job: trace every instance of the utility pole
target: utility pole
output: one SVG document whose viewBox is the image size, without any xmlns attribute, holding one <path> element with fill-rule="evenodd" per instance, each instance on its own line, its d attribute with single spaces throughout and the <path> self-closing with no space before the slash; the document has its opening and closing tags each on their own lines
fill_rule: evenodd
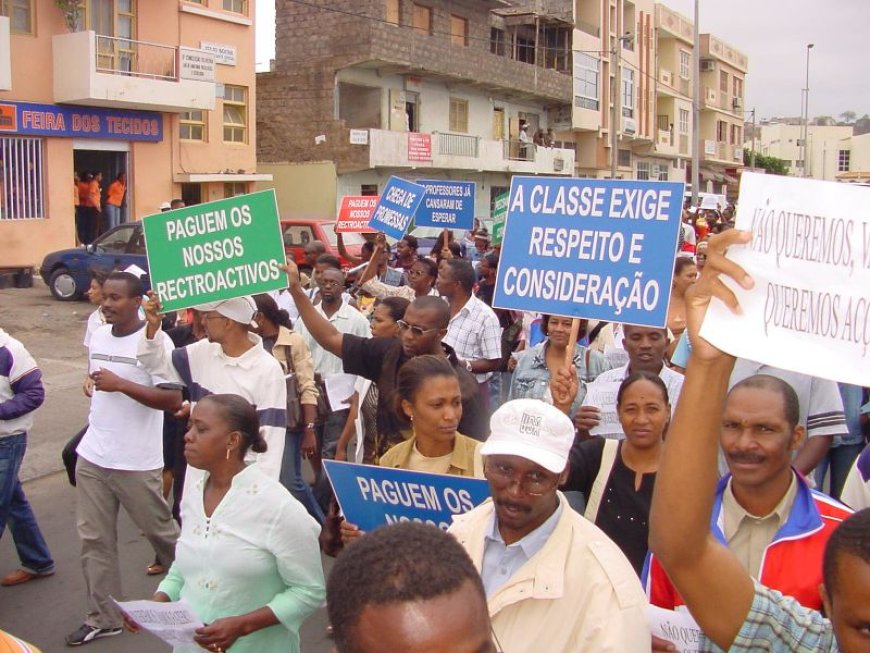
<svg viewBox="0 0 870 653">
<path fill-rule="evenodd" d="M 699 0 L 694 1 L 694 17 L 693 36 L 694 40 L 693 55 L 693 136 L 692 159 L 692 205 L 697 207 L 700 178 L 700 146 L 701 142 L 700 133 L 700 49 L 699 26 Z"/>
<path fill-rule="evenodd" d="M 617 176 L 618 156 L 618 137 L 621 119 L 621 38 L 616 38 L 611 53 L 611 61 L 614 66 L 614 87 L 611 120 L 611 178 L 615 180 Z"/>
<path fill-rule="evenodd" d="M 621 125 L 622 116 L 621 95 L 621 50 L 623 42 L 631 40 L 633 37 L 629 32 L 624 35 L 615 39 L 614 46 L 611 50 L 611 60 L 615 67 L 613 100 L 611 118 L 611 178 L 616 179 L 617 175 L 618 153 L 618 137 Z"/>
<path fill-rule="evenodd" d="M 808 157 L 809 153 L 808 146 L 808 131 L 809 97 L 809 65 L 810 51 L 814 46 L 813 42 L 806 45 L 806 78 L 805 87 L 803 90 L 804 107 L 803 118 L 803 135 L 802 142 L 803 156 L 802 177 L 806 178 L 809 165 Z"/>
<path fill-rule="evenodd" d="M 750 167 L 755 170 L 756 160 L 756 109 L 753 107 L 752 112 L 752 135 L 751 156 Z"/>
</svg>

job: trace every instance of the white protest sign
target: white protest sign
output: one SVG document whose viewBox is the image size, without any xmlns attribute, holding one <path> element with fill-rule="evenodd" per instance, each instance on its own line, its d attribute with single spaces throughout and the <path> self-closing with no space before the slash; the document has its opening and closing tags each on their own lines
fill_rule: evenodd
<svg viewBox="0 0 870 653">
<path fill-rule="evenodd" d="M 648 609 L 647 617 L 652 635 L 656 636 L 672 643 L 676 646 L 678 653 L 697 653 L 701 651 L 700 645 L 702 634 L 701 629 L 687 611 L 673 611 L 650 605 Z"/>
<path fill-rule="evenodd" d="M 748 245 L 730 247 L 727 257 L 742 266 L 755 281 L 754 289 L 747 291 L 726 280 L 741 304 L 743 315 L 736 316 L 719 301 L 712 302 L 701 331 L 702 337 L 729 354 L 803 374 L 864 386 L 870 385 L 870 207 L 870 190 L 846 184 L 749 173 L 743 174 L 735 228 L 752 231 L 753 239 Z"/>
<path fill-rule="evenodd" d="M 324 381 L 330 406 L 334 412 L 347 408 L 346 400 L 350 397 L 353 392 L 357 376 L 344 373 L 338 373 L 327 376 Z"/>
<path fill-rule="evenodd" d="M 194 612 L 190 605 L 183 599 L 173 602 L 159 602 L 144 600 L 120 602 L 113 599 L 116 606 L 143 629 L 153 634 L 171 646 L 176 647 L 189 647 L 198 650 L 199 646 L 194 639 L 196 629 L 202 627 L 203 623 Z"/>
<path fill-rule="evenodd" d="M 587 392 L 582 405 L 595 406 L 601 410 L 601 420 L 599 425 L 589 431 L 591 436 L 602 436 L 612 439 L 622 439 L 624 435 L 616 409 L 618 391 L 621 384 L 620 381 L 608 382 L 593 382 L 587 386 Z"/>
</svg>

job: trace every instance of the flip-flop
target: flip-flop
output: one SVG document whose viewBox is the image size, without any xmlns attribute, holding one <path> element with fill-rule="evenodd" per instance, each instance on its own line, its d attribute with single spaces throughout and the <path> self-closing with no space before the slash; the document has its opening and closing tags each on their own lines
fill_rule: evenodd
<svg viewBox="0 0 870 653">
<path fill-rule="evenodd" d="M 160 575 L 166 572 L 165 567 L 161 564 L 157 562 L 150 564 L 146 569 L 146 574 L 150 576 Z"/>
</svg>

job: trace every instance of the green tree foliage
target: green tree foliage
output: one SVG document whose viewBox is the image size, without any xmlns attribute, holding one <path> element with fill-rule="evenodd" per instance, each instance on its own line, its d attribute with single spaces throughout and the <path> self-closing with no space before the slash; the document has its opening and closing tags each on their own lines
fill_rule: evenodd
<svg viewBox="0 0 870 653">
<path fill-rule="evenodd" d="M 775 157 L 761 155 L 756 152 L 755 161 L 755 167 L 763 169 L 769 174 L 784 175 L 788 174 L 788 165 L 786 161 Z M 752 155 L 749 149 L 744 149 L 744 165 L 751 166 Z"/>
</svg>

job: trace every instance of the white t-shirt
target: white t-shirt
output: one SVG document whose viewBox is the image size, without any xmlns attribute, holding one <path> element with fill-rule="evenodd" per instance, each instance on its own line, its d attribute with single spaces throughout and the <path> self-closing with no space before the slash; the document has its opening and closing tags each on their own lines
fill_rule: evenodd
<svg viewBox="0 0 870 653">
<path fill-rule="evenodd" d="M 93 464 L 109 469 L 140 471 L 161 469 L 164 463 L 162 441 L 163 411 L 149 408 L 120 392 L 103 392 L 95 390 L 91 399 L 88 429 L 77 449 L 78 454 Z M 117 337 L 112 334 L 112 325 L 107 324 L 97 329 L 91 336 L 89 351 L 89 374 L 102 368 L 113 372 L 119 376 L 140 385 L 152 387 L 167 383 L 164 379 L 151 376 L 137 359 L 137 350 L 141 335 L 141 329 L 123 337 Z M 157 335 L 165 349 L 171 353 L 173 342 L 161 330 Z"/>
<path fill-rule="evenodd" d="M 100 308 L 98 308 L 90 314 L 87 321 L 83 344 L 85 348 L 88 348 L 90 344 L 90 340 L 95 330 L 106 323 Z"/>
</svg>

